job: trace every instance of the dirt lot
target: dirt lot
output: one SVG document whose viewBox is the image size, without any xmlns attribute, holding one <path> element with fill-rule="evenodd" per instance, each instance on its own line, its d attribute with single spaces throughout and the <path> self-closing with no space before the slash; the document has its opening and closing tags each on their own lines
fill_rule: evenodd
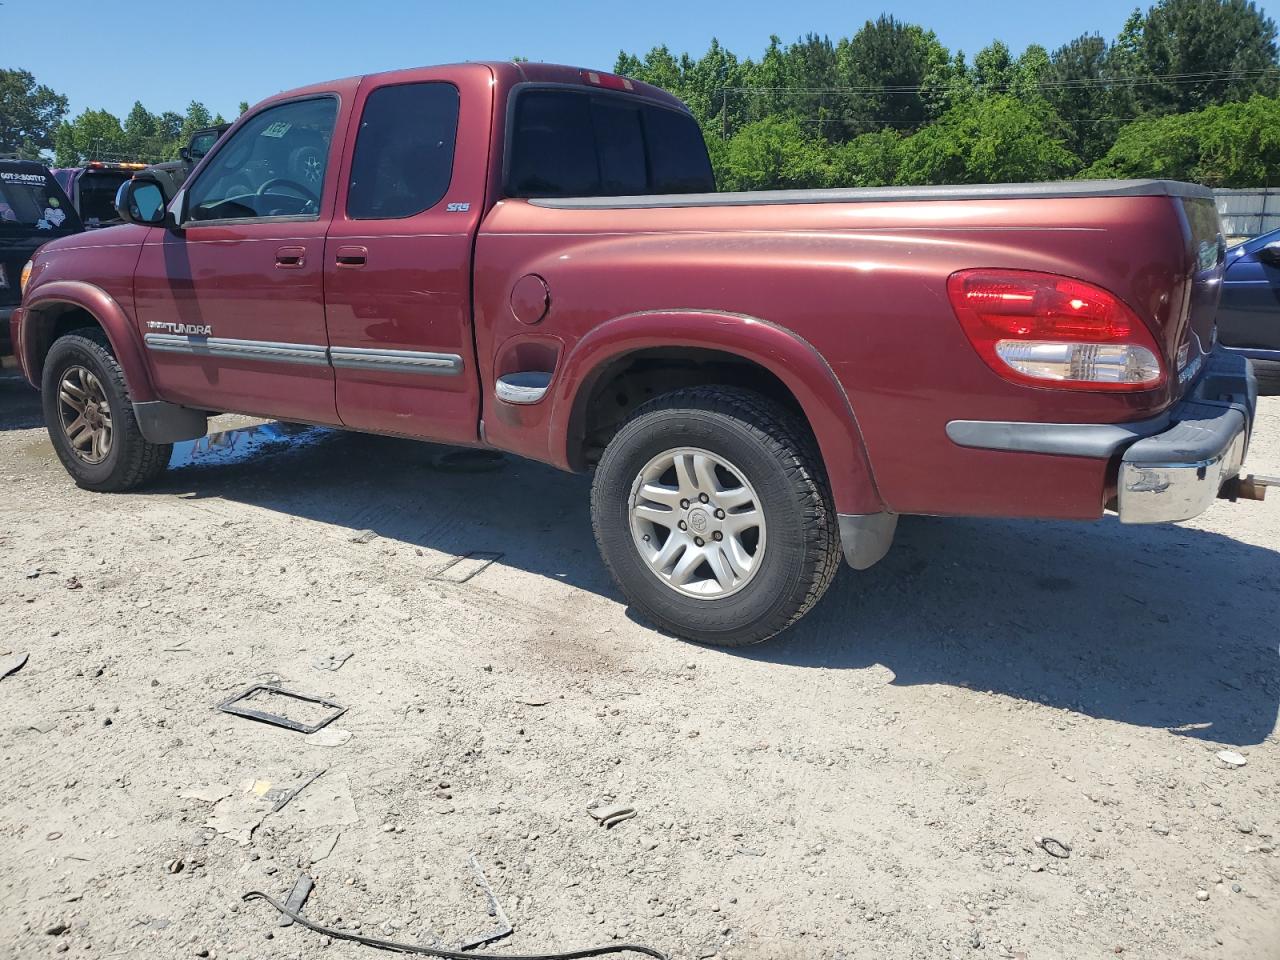
<svg viewBox="0 0 1280 960">
<path fill-rule="evenodd" d="M 0 653 L 29 652 L 27 664 L 0 682 L 0 957 L 376 958 L 380 952 L 277 923 L 267 904 L 240 902 L 248 889 L 284 896 L 301 869 L 315 877 L 307 917 L 379 937 L 453 946 L 496 925 L 467 862 L 473 853 L 516 931 L 493 951 L 524 954 L 618 940 L 647 942 L 681 958 L 891 958 L 1280 957 L 1280 753 L 1276 736 L 1280 681 L 1280 504 L 1219 504 L 1197 522 L 1159 528 L 907 518 L 887 561 L 863 575 L 845 569 L 821 606 L 785 638 L 744 652 L 706 650 L 660 635 L 633 619 L 604 574 L 589 533 L 586 480 L 515 460 L 489 473 L 446 472 L 433 463 L 441 448 L 324 431 L 235 433 L 216 449 L 178 449 L 173 470 L 149 493 L 103 497 L 76 490 L 51 454 L 34 395 L 11 376 L 0 378 Z M 216 711 L 215 704 L 252 683 L 273 680 L 350 708 L 320 734 L 305 736 Z M 1280 397 L 1264 400 L 1251 469 L 1280 475 Z M 633 805 L 638 816 L 606 831 L 586 811 L 604 799 Z M 318 770 L 325 772 L 276 813 L 271 801 Z M 1048 835 L 1071 846 L 1069 859 L 1053 858 L 1034 841 Z M 449 561 L 482 550 L 502 557 L 461 583 L 480 563 Z M 1248 759 L 1235 769 L 1215 757 L 1226 748 Z M 335 672 L 314 662 L 352 654 Z"/>
</svg>

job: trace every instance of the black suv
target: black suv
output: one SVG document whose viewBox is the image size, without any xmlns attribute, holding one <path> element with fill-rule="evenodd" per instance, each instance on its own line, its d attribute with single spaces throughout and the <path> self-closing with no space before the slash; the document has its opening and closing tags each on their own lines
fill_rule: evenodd
<svg viewBox="0 0 1280 960">
<path fill-rule="evenodd" d="M 11 352 L 9 319 L 21 300 L 21 277 L 23 268 L 43 243 L 51 239 L 84 231 L 81 220 L 70 201 L 44 165 L 31 161 L 0 159 L 0 355 Z"/>
</svg>

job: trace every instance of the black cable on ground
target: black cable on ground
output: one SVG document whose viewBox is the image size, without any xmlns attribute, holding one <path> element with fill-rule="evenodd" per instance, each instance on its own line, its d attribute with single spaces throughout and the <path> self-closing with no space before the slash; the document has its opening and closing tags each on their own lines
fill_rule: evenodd
<svg viewBox="0 0 1280 960">
<path fill-rule="evenodd" d="M 373 938 L 325 927 L 312 922 L 277 901 L 267 894 L 256 890 L 243 894 L 242 901 L 261 899 L 295 922 L 313 931 L 332 938 L 346 940 L 389 951 L 438 958 L 442 960 L 575 960 L 626 953 L 634 953 L 660 960 L 671 960 L 666 954 L 656 949 L 642 945 L 624 944 L 594 947 L 558 953 L 526 955 L 506 954 L 484 954 L 452 951 Z"/>
</svg>

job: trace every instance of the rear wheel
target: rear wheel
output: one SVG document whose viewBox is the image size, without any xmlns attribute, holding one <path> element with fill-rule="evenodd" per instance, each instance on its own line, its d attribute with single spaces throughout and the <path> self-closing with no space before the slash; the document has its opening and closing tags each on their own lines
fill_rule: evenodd
<svg viewBox="0 0 1280 960">
<path fill-rule="evenodd" d="M 593 523 L 601 555 L 628 600 L 655 624 L 677 635 L 716 646 L 742 646 L 767 639 L 793 623 L 821 598 L 838 569 L 839 547 L 834 508 L 814 442 L 803 422 L 775 402 L 749 391 L 727 387 L 699 387 L 672 392 L 639 408 L 608 445 L 596 471 L 592 494 Z"/>
<path fill-rule="evenodd" d="M 47 354 L 42 376 L 42 401 L 45 420 L 55 451 L 77 485 L 90 490 L 112 492 L 133 489 L 154 480 L 167 467 L 173 446 L 149 443 L 140 432 L 123 372 L 111 351 L 108 339 L 100 330 L 87 329 L 58 339 Z"/>
</svg>

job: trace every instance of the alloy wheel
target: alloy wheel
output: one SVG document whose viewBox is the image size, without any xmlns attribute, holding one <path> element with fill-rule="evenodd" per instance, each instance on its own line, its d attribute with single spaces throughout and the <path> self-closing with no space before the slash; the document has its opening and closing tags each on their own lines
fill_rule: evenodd
<svg viewBox="0 0 1280 960">
<path fill-rule="evenodd" d="M 714 600 L 731 596 L 745 587 L 759 569 L 766 545 L 766 525 L 761 501 L 742 471 L 723 457 L 701 448 L 680 448 L 664 452 L 650 460 L 634 480 L 628 506 L 630 526 L 636 548 L 652 572 L 670 588 L 692 598 Z"/>
</svg>

